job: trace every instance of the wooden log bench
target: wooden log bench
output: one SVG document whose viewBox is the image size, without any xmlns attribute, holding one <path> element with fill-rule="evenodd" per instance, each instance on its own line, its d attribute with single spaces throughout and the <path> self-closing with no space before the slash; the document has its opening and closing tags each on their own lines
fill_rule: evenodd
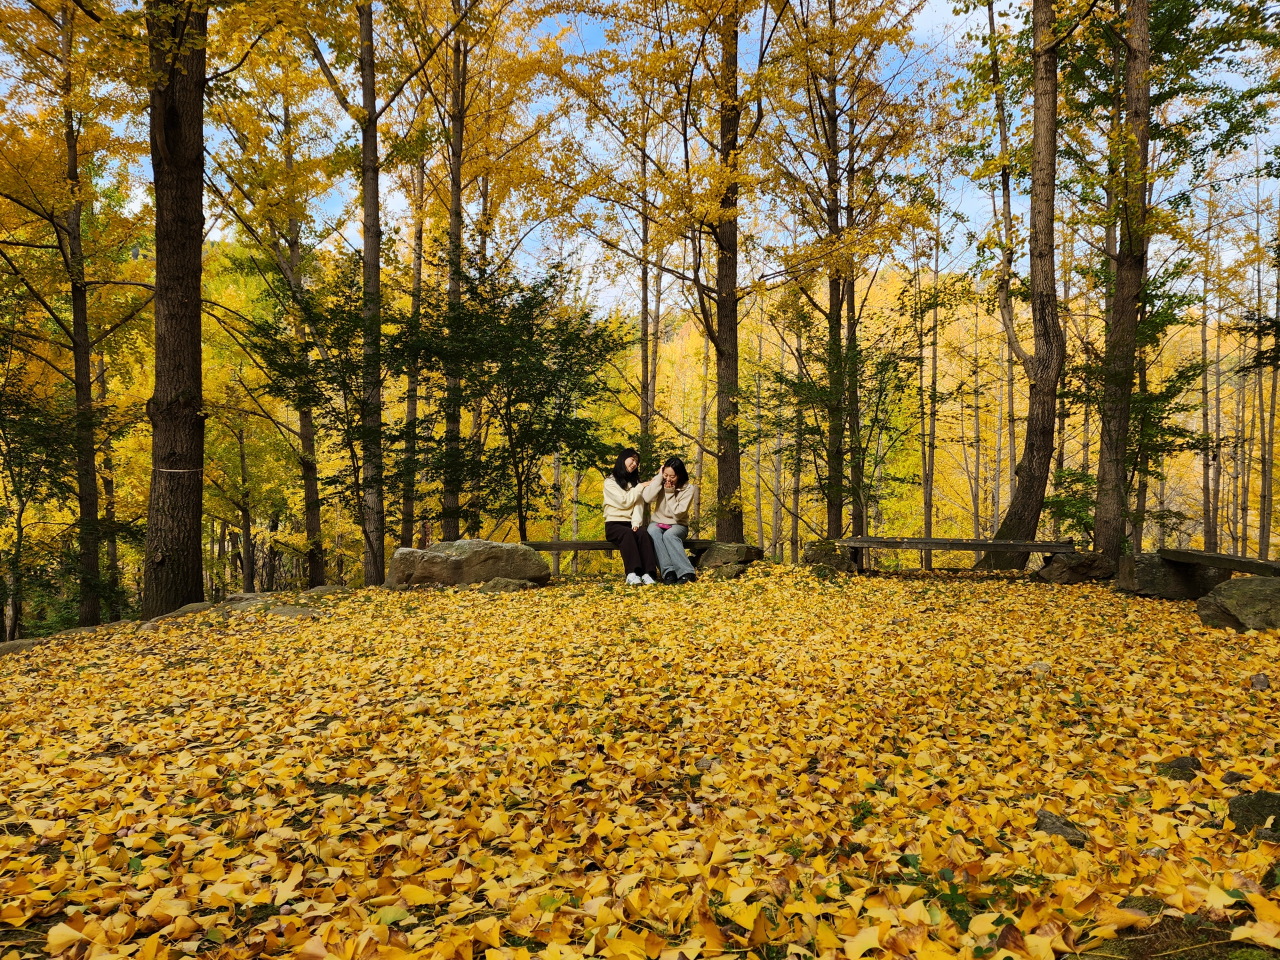
<svg viewBox="0 0 1280 960">
<path fill-rule="evenodd" d="M 976 554 L 995 553 L 1025 553 L 1056 554 L 1077 553 L 1075 541 L 1003 541 L 961 538 L 887 537 L 853 537 L 835 541 L 838 545 L 852 549 L 859 570 L 865 569 L 865 552 L 872 549 L 917 550 L 930 553 L 948 551 L 971 551 Z"/>
<path fill-rule="evenodd" d="M 586 551 L 603 551 L 611 558 L 616 549 L 615 545 L 606 540 L 554 540 L 552 541 L 523 541 L 524 545 L 543 553 L 570 553 Z M 684 541 L 686 551 L 692 555 L 695 561 L 716 541 L 703 539 L 689 539 Z"/>
</svg>

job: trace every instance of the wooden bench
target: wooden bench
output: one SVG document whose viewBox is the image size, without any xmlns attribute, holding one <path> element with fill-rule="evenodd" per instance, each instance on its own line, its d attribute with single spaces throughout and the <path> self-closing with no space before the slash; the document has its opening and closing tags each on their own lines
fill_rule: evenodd
<svg viewBox="0 0 1280 960">
<path fill-rule="evenodd" d="M 585 551 L 602 551 L 611 557 L 616 549 L 615 545 L 606 540 L 561 540 L 557 541 L 523 541 L 524 545 L 539 552 L 552 553 L 569 553 Z M 686 550 L 693 555 L 695 561 L 707 549 L 714 544 L 715 540 L 695 539 L 684 540 Z"/>
<path fill-rule="evenodd" d="M 834 541 L 839 545 L 851 548 L 859 570 L 865 569 L 865 551 L 873 549 L 917 550 L 929 552 L 956 551 L 971 551 L 975 553 L 1025 553 L 1060 554 L 1077 552 L 1075 541 L 1003 541 L 959 538 L 889 537 L 854 537 Z"/>
<path fill-rule="evenodd" d="M 1157 549 L 1157 555 L 1167 561 L 1175 563 L 1194 564 L 1270 577 L 1280 576 L 1280 563 L 1218 553 L 1211 553 L 1199 550 Z"/>
</svg>

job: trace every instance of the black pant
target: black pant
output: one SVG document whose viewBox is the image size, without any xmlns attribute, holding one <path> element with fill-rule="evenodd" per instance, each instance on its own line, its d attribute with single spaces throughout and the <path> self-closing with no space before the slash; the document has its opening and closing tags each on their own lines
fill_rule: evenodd
<svg viewBox="0 0 1280 960">
<path fill-rule="evenodd" d="M 606 522 L 605 527 L 605 538 L 618 548 L 622 556 L 626 572 L 630 573 L 655 575 L 657 568 L 657 559 L 654 545 L 647 531 L 644 527 L 637 531 L 633 530 L 631 524 L 626 522 Z"/>
</svg>

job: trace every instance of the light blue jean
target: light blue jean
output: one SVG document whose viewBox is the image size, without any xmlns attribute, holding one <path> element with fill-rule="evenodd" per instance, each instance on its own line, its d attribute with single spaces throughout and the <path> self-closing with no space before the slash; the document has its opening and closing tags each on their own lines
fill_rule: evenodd
<svg viewBox="0 0 1280 960">
<path fill-rule="evenodd" d="M 648 532 L 654 544 L 660 569 L 665 578 L 666 573 L 673 573 L 678 577 L 695 572 L 684 547 L 684 540 L 688 532 L 688 526 L 677 524 L 664 531 L 657 523 L 649 523 Z"/>
</svg>

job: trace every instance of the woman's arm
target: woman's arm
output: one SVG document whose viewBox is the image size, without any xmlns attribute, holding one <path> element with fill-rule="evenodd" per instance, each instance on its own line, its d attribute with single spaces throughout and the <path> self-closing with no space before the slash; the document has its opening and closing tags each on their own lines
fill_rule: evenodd
<svg viewBox="0 0 1280 960">
<path fill-rule="evenodd" d="M 663 489 L 663 481 L 661 472 L 641 488 L 643 499 L 646 503 L 653 503 L 661 493 Z"/>
<path fill-rule="evenodd" d="M 692 503 L 696 487 L 691 483 L 687 483 L 685 486 L 677 491 L 672 495 L 673 501 L 670 508 L 672 513 L 676 515 L 681 515 L 687 512 Z"/>
</svg>

